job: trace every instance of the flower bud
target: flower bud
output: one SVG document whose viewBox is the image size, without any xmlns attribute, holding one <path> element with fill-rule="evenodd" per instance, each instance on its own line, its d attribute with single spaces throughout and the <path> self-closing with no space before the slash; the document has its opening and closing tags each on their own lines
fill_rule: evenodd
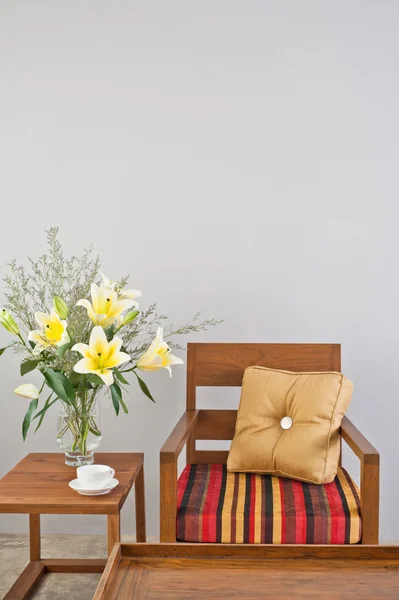
<svg viewBox="0 0 399 600">
<path fill-rule="evenodd" d="M 39 398 L 40 392 L 38 388 L 35 385 L 31 384 L 23 384 L 15 389 L 14 392 L 18 395 L 22 397 L 33 399 L 35 399 Z"/>
<path fill-rule="evenodd" d="M 18 326 L 11 315 L 7 310 L 1 308 L 0 313 L 0 322 L 9 332 L 14 334 L 17 335 L 19 334 L 19 328 Z"/>
<path fill-rule="evenodd" d="M 53 305 L 56 312 L 61 319 L 66 319 L 68 315 L 68 308 L 65 302 L 62 298 L 58 296 L 54 296 L 53 301 Z"/>
<path fill-rule="evenodd" d="M 131 322 L 138 316 L 139 312 L 140 311 L 134 310 L 136 311 L 131 311 L 126 314 L 123 320 L 122 325 L 125 325 Z"/>
</svg>

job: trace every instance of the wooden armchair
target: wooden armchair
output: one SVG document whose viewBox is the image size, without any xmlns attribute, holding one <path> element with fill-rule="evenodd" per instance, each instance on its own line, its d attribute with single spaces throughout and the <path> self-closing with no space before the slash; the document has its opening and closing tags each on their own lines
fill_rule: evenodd
<svg viewBox="0 0 399 600">
<path fill-rule="evenodd" d="M 177 542 L 178 471 L 177 460 L 185 444 L 187 446 L 187 465 L 215 465 L 224 470 L 229 451 L 211 450 L 197 450 L 195 440 L 231 440 L 234 434 L 237 410 L 197 410 L 196 405 L 196 388 L 202 386 L 241 386 L 244 371 L 247 366 L 256 365 L 299 372 L 312 371 L 341 371 L 340 344 L 280 344 L 190 343 L 188 347 L 187 374 L 187 409 L 160 451 L 160 542 Z M 378 544 L 379 526 L 379 453 L 345 416 L 341 428 L 341 449 L 343 439 L 361 461 L 360 500 L 357 496 L 356 517 L 360 520 L 359 533 L 360 542 L 364 544 Z M 245 538 L 235 540 L 240 542 L 257 541 Z M 278 538 L 269 541 L 278 544 Z M 349 542 L 331 541 L 330 543 L 345 543 Z M 348 516 L 348 504 L 344 508 Z M 249 511 L 241 507 L 243 514 Z M 350 482 L 352 491 L 356 487 Z M 207 520 L 213 518 L 207 514 Z"/>
</svg>

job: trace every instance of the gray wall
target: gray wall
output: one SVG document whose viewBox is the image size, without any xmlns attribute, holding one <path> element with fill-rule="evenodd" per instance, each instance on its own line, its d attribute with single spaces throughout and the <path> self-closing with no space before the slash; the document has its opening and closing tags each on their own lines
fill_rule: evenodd
<svg viewBox="0 0 399 600">
<path fill-rule="evenodd" d="M 45 250 L 44 228 L 58 223 L 66 250 L 73 253 L 92 241 L 102 256 L 104 272 L 115 278 L 130 271 L 132 285 L 144 291 L 142 306 L 159 299 L 161 309 L 179 322 L 201 307 L 206 316 L 223 316 L 227 321 L 216 330 L 195 339 L 219 341 L 342 342 L 344 371 L 356 384 L 349 415 L 380 450 L 382 457 L 381 540 L 399 541 L 397 510 L 399 394 L 399 306 L 397 217 L 398 105 L 399 3 L 390 1 L 230 1 L 85 1 L 3 0 L 0 5 L 0 124 L 1 272 L 12 257 L 35 256 Z M 158 399 L 155 407 L 133 387 L 129 398 L 130 416 L 115 417 L 109 405 L 103 405 L 104 450 L 145 450 L 149 534 L 158 533 L 158 450 L 184 407 L 184 368 L 177 367 L 170 382 L 165 371 L 147 379 Z M 5 354 L 1 360 L 0 476 L 28 451 L 55 451 L 55 412 L 47 419 L 40 433 L 22 442 L 19 428 L 27 403 L 11 393 L 19 381 L 16 357 Z M 102 518 L 45 518 L 45 531 L 105 531 Z M 0 531 L 26 531 L 26 518 L 0 516 Z M 123 531 L 134 533 L 132 504 L 124 512 Z M 0 347 L 7 343 L 7 332 L 1 331 Z M 348 458 L 351 469 L 357 473 L 357 462 Z"/>
</svg>

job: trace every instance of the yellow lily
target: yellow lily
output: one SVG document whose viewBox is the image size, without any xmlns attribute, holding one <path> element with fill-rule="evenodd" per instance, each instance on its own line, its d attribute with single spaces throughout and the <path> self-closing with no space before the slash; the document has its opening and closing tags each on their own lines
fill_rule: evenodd
<svg viewBox="0 0 399 600">
<path fill-rule="evenodd" d="M 91 292 L 92 302 L 82 299 L 77 302 L 77 306 L 82 306 L 86 308 L 90 319 L 95 325 L 99 325 L 105 329 L 114 323 L 115 320 L 126 310 L 137 304 L 131 299 L 119 299 L 117 294 L 112 288 L 102 284 L 99 286 L 93 283 L 91 287 Z"/>
<path fill-rule="evenodd" d="M 120 351 L 122 344 L 122 340 L 116 336 L 111 342 L 108 342 L 104 331 L 101 326 L 95 326 L 91 333 L 89 345 L 81 343 L 75 344 L 71 349 L 80 353 L 83 357 L 74 367 L 75 372 L 84 374 L 89 373 L 95 374 L 99 376 L 107 386 L 113 385 L 114 380 L 112 368 L 119 366 L 121 364 L 130 360 L 130 356 L 126 353 Z"/>
<path fill-rule="evenodd" d="M 35 312 L 35 317 L 41 329 L 29 332 L 28 339 L 36 343 L 39 349 L 43 347 L 54 346 L 60 346 L 69 342 L 70 338 L 67 331 L 67 323 L 64 319 L 62 321 L 54 309 L 50 314 L 39 312 Z"/>
<path fill-rule="evenodd" d="M 172 354 L 167 344 L 163 339 L 163 328 L 159 327 L 155 338 L 145 353 L 141 356 L 137 362 L 137 368 L 143 371 L 156 371 L 162 368 L 166 368 L 168 371 L 170 376 L 172 376 L 171 365 L 181 364 L 185 363 L 182 359 Z"/>
<path fill-rule="evenodd" d="M 130 290 L 123 290 L 125 289 L 119 291 L 118 296 L 118 300 L 127 300 L 125 299 L 135 300 L 142 296 L 142 292 L 138 290 L 128 289 Z M 100 273 L 103 281 L 104 286 L 114 290 L 115 286 L 117 282 L 111 280 L 102 273 Z M 135 303 L 136 307 L 138 306 L 138 303 Z"/>
</svg>

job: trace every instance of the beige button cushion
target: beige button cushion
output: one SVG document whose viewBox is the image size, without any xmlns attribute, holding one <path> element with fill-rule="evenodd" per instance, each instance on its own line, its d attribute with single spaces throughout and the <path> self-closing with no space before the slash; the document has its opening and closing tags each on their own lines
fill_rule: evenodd
<svg viewBox="0 0 399 600">
<path fill-rule="evenodd" d="M 334 372 L 295 373 L 259 367 L 250 367 L 245 370 L 235 432 L 227 462 L 227 470 L 235 472 L 269 473 L 317 484 L 332 483 L 337 472 L 340 451 L 339 432 L 341 422 L 351 400 L 353 385 L 344 375 Z"/>
</svg>

